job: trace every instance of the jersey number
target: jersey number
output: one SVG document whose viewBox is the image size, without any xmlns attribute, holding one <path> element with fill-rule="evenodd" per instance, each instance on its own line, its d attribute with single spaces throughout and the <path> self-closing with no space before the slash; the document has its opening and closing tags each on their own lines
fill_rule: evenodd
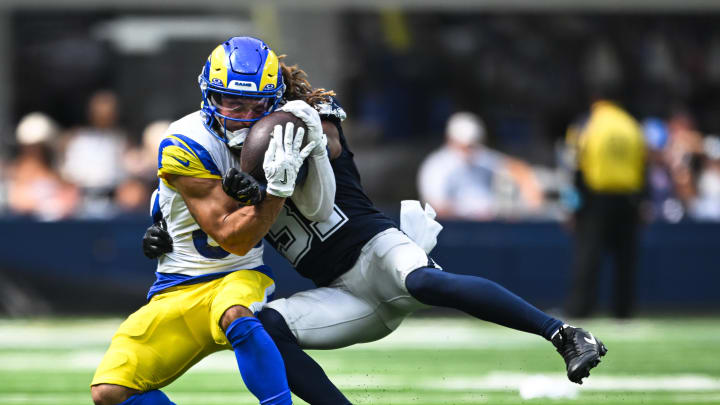
<svg viewBox="0 0 720 405">
<path fill-rule="evenodd" d="M 208 244 L 208 236 L 205 232 L 200 229 L 193 231 L 192 238 L 193 236 L 193 243 L 197 251 L 203 256 L 207 258 L 214 259 L 222 259 L 228 256 L 229 252 L 225 251 L 222 247 L 218 246 L 213 246 Z"/>
<path fill-rule="evenodd" d="M 336 204 L 334 207 L 333 212 L 328 220 L 323 222 L 313 222 L 307 223 L 302 216 L 287 205 L 283 208 L 285 211 L 285 215 L 280 215 L 269 231 L 267 236 L 273 243 L 278 251 L 295 267 L 311 248 L 314 236 L 324 241 L 344 225 L 349 219 Z"/>
</svg>

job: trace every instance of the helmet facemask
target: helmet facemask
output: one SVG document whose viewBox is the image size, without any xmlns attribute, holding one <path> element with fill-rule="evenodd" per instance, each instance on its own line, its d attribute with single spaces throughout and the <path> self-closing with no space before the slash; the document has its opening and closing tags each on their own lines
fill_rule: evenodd
<svg viewBox="0 0 720 405">
<path fill-rule="evenodd" d="M 267 97 L 249 96 L 241 96 L 213 91 L 208 91 L 208 100 L 215 111 L 214 116 L 219 131 L 225 138 L 229 147 L 236 149 L 240 149 L 253 123 L 270 113 L 275 108 L 277 101 Z M 244 123 L 244 125 L 238 125 L 234 123 Z"/>
<path fill-rule="evenodd" d="M 284 87 L 271 95 L 245 93 L 241 95 L 234 92 L 221 91 L 209 88 L 203 91 L 203 111 L 206 115 L 207 125 L 211 126 L 215 131 L 228 146 L 234 149 L 241 149 L 245 138 L 249 132 L 251 126 L 260 119 L 274 111 L 282 98 Z M 232 123 L 247 123 L 246 126 L 239 127 Z"/>
</svg>

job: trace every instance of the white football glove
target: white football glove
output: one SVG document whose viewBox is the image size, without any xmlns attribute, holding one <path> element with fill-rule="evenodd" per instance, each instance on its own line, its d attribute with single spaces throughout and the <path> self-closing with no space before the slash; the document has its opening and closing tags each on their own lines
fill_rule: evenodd
<svg viewBox="0 0 720 405">
<path fill-rule="evenodd" d="M 297 130 L 293 138 L 294 126 L 292 123 L 286 123 L 284 133 L 281 125 L 276 125 L 267 151 L 264 158 L 263 167 L 267 181 L 267 193 L 279 197 L 290 197 L 293 193 L 298 172 L 305 159 L 316 146 L 315 142 L 310 142 L 300 151 L 305 131 L 301 126 Z"/>
<path fill-rule="evenodd" d="M 308 129 L 308 141 L 314 141 L 316 145 L 312 152 L 311 156 L 320 156 L 327 152 L 326 148 L 327 144 L 327 138 L 322 129 L 322 125 L 319 114 L 314 108 L 304 101 L 300 100 L 292 100 L 283 105 L 279 110 L 291 113 L 298 118 L 302 120 Z"/>
</svg>

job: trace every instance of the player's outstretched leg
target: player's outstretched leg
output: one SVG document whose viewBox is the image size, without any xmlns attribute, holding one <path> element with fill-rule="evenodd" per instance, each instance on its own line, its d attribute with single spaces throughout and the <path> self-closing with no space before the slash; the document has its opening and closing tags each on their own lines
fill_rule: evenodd
<svg viewBox="0 0 720 405">
<path fill-rule="evenodd" d="M 573 382 L 582 384 L 582 379 L 590 375 L 590 370 L 600 363 L 600 357 L 604 356 L 608 351 L 604 344 L 590 333 L 581 328 L 577 328 L 567 325 L 563 325 L 555 334 L 551 340 L 553 344 L 564 359 L 566 363 L 567 376 Z"/>
<path fill-rule="evenodd" d="M 407 290 L 414 298 L 427 305 L 455 308 L 481 319 L 515 329 L 540 335 L 553 342 L 565 360 L 569 379 L 574 382 L 581 383 L 581 379 L 589 375 L 589 371 L 600 362 L 600 357 L 606 353 L 607 349 L 589 333 L 581 329 L 567 326 L 563 328 L 563 322 L 546 314 L 498 284 L 481 277 L 449 273 L 434 268 L 424 267 L 411 272 L 406 279 Z"/>
<path fill-rule="evenodd" d="M 265 308 L 258 314 L 258 318 L 274 341 L 284 360 L 289 386 L 293 393 L 308 403 L 315 405 L 350 405 L 350 401 L 345 397 L 329 379 L 320 365 L 301 349 L 283 317 L 278 311 L 270 308 Z"/>
<path fill-rule="evenodd" d="M 246 386 L 259 400 L 261 405 L 287 405 L 292 403 L 291 395 L 287 382 L 283 360 L 274 343 L 257 318 L 251 316 L 231 317 L 235 319 L 230 320 L 224 315 L 222 324 L 230 323 L 225 328 L 225 333 L 234 350 L 241 375 Z M 247 308 L 242 308 L 241 312 L 246 312 Z M 226 315 L 231 312 L 232 308 L 227 311 Z"/>
<path fill-rule="evenodd" d="M 454 308 L 465 312 L 480 319 L 515 329 L 540 335 L 550 340 L 553 335 L 564 323 L 544 313 L 513 293 L 496 283 L 481 277 L 449 273 L 435 268 L 424 267 L 411 272 L 406 279 L 406 286 L 409 293 L 420 302 L 428 305 Z"/>
</svg>

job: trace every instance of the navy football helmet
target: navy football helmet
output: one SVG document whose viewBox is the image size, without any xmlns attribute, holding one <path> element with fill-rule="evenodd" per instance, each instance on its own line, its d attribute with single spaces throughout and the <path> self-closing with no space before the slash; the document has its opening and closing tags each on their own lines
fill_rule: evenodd
<svg viewBox="0 0 720 405">
<path fill-rule="evenodd" d="M 227 129 L 227 121 L 246 122 L 253 123 L 274 110 L 282 98 L 285 88 L 278 57 L 263 41 L 252 37 L 233 37 L 217 46 L 208 58 L 198 79 L 202 95 L 201 112 L 205 126 L 214 135 L 233 147 L 241 147 L 248 129 L 233 131 Z M 224 96 L 254 98 L 264 111 L 258 116 L 243 119 L 230 117 L 221 113 L 221 101 Z"/>
</svg>

